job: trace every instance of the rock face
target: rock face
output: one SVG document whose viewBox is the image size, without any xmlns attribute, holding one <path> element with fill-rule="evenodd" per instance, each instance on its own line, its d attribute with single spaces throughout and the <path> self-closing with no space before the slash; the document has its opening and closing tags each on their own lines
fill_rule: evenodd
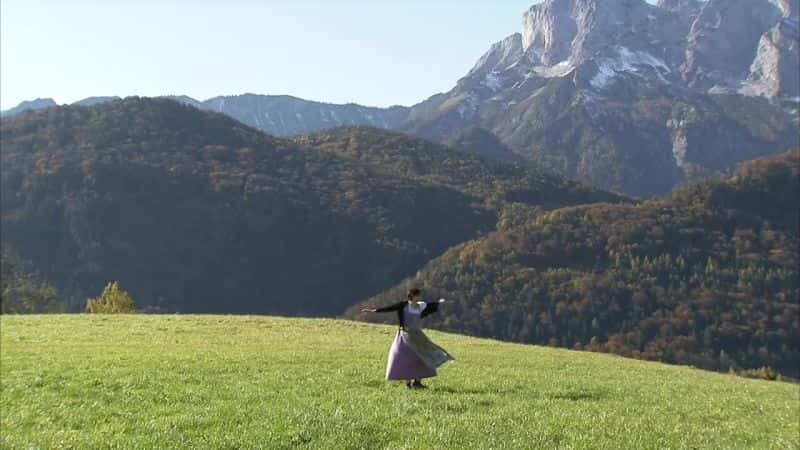
<svg viewBox="0 0 800 450">
<path fill-rule="evenodd" d="M 750 71 L 742 91 L 747 94 L 760 95 L 774 99 L 783 99 L 796 104 L 800 98 L 800 86 L 798 80 L 798 68 L 800 64 L 798 45 L 798 39 L 800 39 L 800 28 L 797 15 L 797 8 L 788 10 L 795 15 L 784 18 L 760 37 L 756 57 L 750 67 Z"/>
<path fill-rule="evenodd" d="M 657 67 L 668 81 L 682 81 L 686 87 L 707 92 L 739 92 L 748 95 L 762 95 L 772 100 L 796 97 L 798 90 L 798 0 L 661 0 L 656 7 L 640 0 L 547 0 L 530 8 L 524 15 L 521 33 L 512 35 L 494 46 L 478 63 L 470 76 L 485 69 L 500 75 L 507 69 L 547 77 L 560 76 L 592 60 L 618 57 L 637 66 Z M 769 84 L 767 88 L 752 87 L 759 84 Z"/>
<path fill-rule="evenodd" d="M 686 58 L 682 70 L 684 78 L 691 87 L 702 89 L 740 89 L 753 68 L 759 72 L 755 77 L 761 79 L 773 77 L 777 80 L 781 78 L 778 69 L 780 53 L 771 51 L 769 41 L 781 41 L 780 45 L 788 46 L 786 32 L 791 33 L 792 23 L 796 33 L 796 17 L 791 17 L 791 10 L 769 0 L 710 0 L 704 6 L 692 24 L 687 43 Z M 779 89 L 768 92 L 761 90 L 759 94 L 768 93 L 771 99 L 788 94 Z M 788 88 L 796 90 L 796 86 Z"/>
<path fill-rule="evenodd" d="M 560 0 L 545 2 L 535 6 L 525 13 L 523 21 L 523 46 L 533 64 L 547 67 L 560 64 L 576 65 L 600 53 L 607 53 L 608 47 L 621 46 L 634 52 L 645 51 L 661 57 L 672 56 L 661 54 L 668 39 L 680 31 L 680 24 L 675 16 L 641 1 L 619 0 L 592 1 L 578 0 Z"/>
<path fill-rule="evenodd" d="M 704 3 L 702 0 L 660 0 L 657 4 L 659 8 L 677 14 L 683 23 L 691 23 L 698 15 Z"/>
<path fill-rule="evenodd" d="M 368 107 L 355 104 L 333 104 L 311 101 L 289 96 L 276 96 L 249 94 L 233 96 L 220 96 L 203 101 L 199 101 L 187 96 L 167 96 L 167 98 L 205 110 L 221 113 L 274 136 L 288 136 L 304 134 L 342 126 L 365 125 L 386 129 L 398 129 L 407 117 L 408 109 L 403 107 L 382 108 Z"/>
<path fill-rule="evenodd" d="M 352 104 L 338 105 L 309 101 L 289 96 L 271 96 L 247 94 L 243 95 L 212 98 L 197 105 L 202 109 L 219 112 L 273 135 L 284 136 L 310 133 L 322 129 L 332 128 L 345 125 L 366 125 L 386 129 L 394 129 L 399 127 L 407 116 L 407 108 L 397 107 L 383 109 Z"/>
<path fill-rule="evenodd" d="M 638 196 L 649 196 L 665 192 L 690 179 L 728 169 L 742 160 L 785 150 L 797 141 L 797 120 L 780 107 L 796 101 L 798 86 L 796 1 L 744 0 L 663 0 L 655 6 L 640 0 L 547 0 L 530 8 L 523 16 L 522 30 L 493 45 L 470 72 L 448 93 L 437 95 L 412 108 L 406 130 L 448 143 L 463 129 L 476 126 L 491 133 L 516 154 L 571 177 Z"/>
</svg>

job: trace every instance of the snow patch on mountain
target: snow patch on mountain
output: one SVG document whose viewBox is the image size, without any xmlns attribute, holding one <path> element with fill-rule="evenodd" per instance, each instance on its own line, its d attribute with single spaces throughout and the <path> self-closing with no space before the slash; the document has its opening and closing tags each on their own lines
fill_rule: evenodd
<svg viewBox="0 0 800 450">
<path fill-rule="evenodd" d="M 570 60 L 564 60 L 552 66 L 537 66 L 533 68 L 534 73 L 542 77 L 549 78 L 562 77 L 567 75 L 575 69 L 575 67 Z"/>
<path fill-rule="evenodd" d="M 471 118 L 475 116 L 480 106 L 480 102 L 475 96 L 470 94 L 471 95 L 467 95 L 463 102 L 459 104 L 456 110 L 459 115 L 460 116 L 465 119 Z"/>
<path fill-rule="evenodd" d="M 640 74 L 642 68 L 647 67 L 652 68 L 662 81 L 667 82 L 663 75 L 672 72 L 665 62 L 649 53 L 642 51 L 632 51 L 626 47 L 622 46 L 618 46 L 614 48 L 618 56 L 611 58 L 600 58 L 596 60 L 598 69 L 596 74 L 589 82 L 595 89 L 601 89 L 607 86 L 618 74 L 627 73 Z"/>
<path fill-rule="evenodd" d="M 482 83 L 484 86 L 495 92 L 501 89 L 502 83 L 498 75 L 498 71 L 491 71 L 486 74 Z"/>
</svg>

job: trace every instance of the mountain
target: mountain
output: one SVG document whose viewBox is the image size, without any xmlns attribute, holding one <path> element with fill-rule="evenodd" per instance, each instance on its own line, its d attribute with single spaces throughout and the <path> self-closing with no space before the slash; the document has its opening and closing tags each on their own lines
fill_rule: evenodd
<svg viewBox="0 0 800 450">
<path fill-rule="evenodd" d="M 494 134 L 483 128 L 476 126 L 470 126 L 456 132 L 442 142 L 453 148 L 467 151 L 491 160 L 497 161 L 521 163 L 525 163 L 525 159 L 516 154 L 506 145 L 499 140 Z"/>
<path fill-rule="evenodd" d="M 130 98 L 89 107 L 63 106 L 6 118 L 1 123 L 2 242 L 67 300 L 66 310 L 79 310 L 87 297 L 97 295 L 105 284 L 114 279 L 131 292 L 140 308 L 182 312 L 263 313 L 320 315 L 338 313 L 361 298 L 372 295 L 401 280 L 447 248 L 493 230 L 499 207 L 511 201 L 547 208 L 594 201 L 625 201 L 619 197 L 523 167 L 494 163 L 426 141 L 376 129 L 343 129 L 298 141 L 271 137 L 220 114 L 201 110 L 166 99 Z"/>
<path fill-rule="evenodd" d="M 295 143 L 377 168 L 382 171 L 419 183 L 433 184 L 446 187 L 483 201 L 487 207 L 494 209 L 500 208 L 507 203 L 519 203 L 546 209 L 569 205 L 599 202 L 629 202 L 625 197 L 580 184 L 529 166 L 503 163 L 482 158 L 470 152 L 457 152 L 445 146 L 400 133 L 365 127 L 345 127 L 294 138 Z"/>
<path fill-rule="evenodd" d="M 246 94 L 237 96 L 218 97 L 207 100 L 200 104 L 200 108 L 223 113 L 249 125 L 274 135 L 283 136 L 304 134 L 345 125 L 364 125 L 388 129 L 397 129 L 407 116 L 407 108 L 397 106 L 384 109 L 351 104 L 339 105 L 315 102 L 288 96 L 270 96 Z"/>
<path fill-rule="evenodd" d="M 784 151 L 799 144 L 800 130 L 800 78 L 798 0 L 660 0 L 656 6 L 641 0 L 545 0 L 531 7 L 523 16 L 522 29 L 492 46 L 454 88 L 411 107 L 372 108 L 353 104 L 335 105 L 282 96 L 246 94 L 199 101 L 186 96 L 168 97 L 198 108 L 220 112 L 277 137 L 307 134 L 344 125 L 365 125 L 405 132 L 502 161 L 534 163 L 575 180 L 639 197 L 658 196 L 692 180 L 730 171 L 740 162 Z M 101 97 L 90 102 L 111 100 Z"/>
<path fill-rule="evenodd" d="M 363 303 L 373 306 L 390 304 L 404 298 L 405 289 L 412 285 L 422 287 L 428 298 L 448 298 L 452 302 L 434 321 L 432 326 L 451 331 L 506 340 L 614 353 L 626 356 L 726 371 L 769 367 L 796 378 L 800 375 L 800 287 L 798 270 L 800 182 L 800 148 L 780 156 L 745 163 L 729 178 L 693 184 L 667 196 L 636 205 L 598 204 L 566 208 L 544 213 L 518 206 L 506 208 L 500 216 L 497 232 L 451 248 L 401 284 Z M 372 320 L 376 317 L 361 314 L 359 304 L 348 311 L 350 317 Z"/>
<path fill-rule="evenodd" d="M 17 106 L 7 110 L 0 112 L 0 117 L 10 117 L 25 111 L 48 108 L 57 105 L 52 98 L 39 98 L 29 101 L 23 101 Z"/>
<path fill-rule="evenodd" d="M 233 96 L 221 96 L 202 101 L 184 95 L 164 97 L 196 108 L 223 113 L 243 123 L 272 135 L 287 136 L 311 133 L 316 131 L 350 125 L 361 125 L 387 129 L 400 129 L 408 114 L 408 108 L 397 106 L 386 108 L 367 107 L 355 104 L 333 104 L 317 102 L 284 95 L 278 96 L 245 94 Z M 3 116 L 12 116 L 25 111 L 57 105 L 52 99 L 40 100 L 24 103 L 3 113 Z M 120 100 L 116 96 L 88 97 L 72 105 L 89 106 Z"/>
<path fill-rule="evenodd" d="M 689 0 L 662 1 L 658 7 L 641 0 L 546 0 L 534 6 L 524 15 L 522 30 L 495 44 L 452 91 L 434 96 L 411 109 L 406 130 L 434 140 L 447 141 L 466 128 L 477 126 L 491 133 L 519 155 L 574 179 L 644 197 L 662 194 L 689 180 L 727 170 L 744 160 L 783 151 L 798 143 L 798 118 L 781 108 L 781 103 L 795 104 L 798 84 L 797 43 L 797 9 L 793 3 L 758 0 L 696 2 Z"/>
<path fill-rule="evenodd" d="M 691 26 L 687 40 L 686 57 L 681 68 L 682 74 L 692 87 L 707 89 L 738 90 L 742 93 L 760 95 L 773 99 L 796 99 L 800 94 L 800 62 L 798 58 L 798 15 L 800 3 L 796 0 L 710 0 L 699 11 Z"/>
<path fill-rule="evenodd" d="M 30 101 L 23 101 L 18 106 L 2 112 L 2 117 L 11 117 L 27 111 L 47 108 L 59 105 L 51 98 L 44 99 L 38 99 Z M 72 105 L 85 106 L 91 106 L 117 100 L 121 98 L 117 96 L 92 96 L 72 103 Z"/>
<path fill-rule="evenodd" d="M 116 96 L 96 96 L 94 97 L 89 97 L 72 103 L 72 105 L 85 106 L 92 106 L 104 103 L 113 101 L 120 100 L 120 97 Z"/>
<path fill-rule="evenodd" d="M 342 126 L 368 126 L 386 129 L 400 129 L 407 116 L 408 108 L 397 106 L 386 108 L 367 107 L 355 104 L 334 104 L 317 102 L 284 95 L 277 96 L 249 94 L 230 96 L 220 96 L 203 101 L 199 101 L 187 96 L 167 96 L 167 98 L 202 109 L 222 113 L 250 126 L 275 136 L 288 136 L 306 134 Z"/>
</svg>

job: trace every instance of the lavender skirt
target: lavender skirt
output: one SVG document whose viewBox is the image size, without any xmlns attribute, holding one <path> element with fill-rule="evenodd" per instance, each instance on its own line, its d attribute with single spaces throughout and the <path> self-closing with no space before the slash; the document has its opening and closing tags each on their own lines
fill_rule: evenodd
<svg viewBox="0 0 800 450">
<path fill-rule="evenodd" d="M 437 373 L 436 369 L 446 362 L 454 359 L 450 354 L 435 344 L 420 330 L 399 330 L 390 349 L 386 372 L 386 380 L 408 380 L 435 377 Z"/>
</svg>

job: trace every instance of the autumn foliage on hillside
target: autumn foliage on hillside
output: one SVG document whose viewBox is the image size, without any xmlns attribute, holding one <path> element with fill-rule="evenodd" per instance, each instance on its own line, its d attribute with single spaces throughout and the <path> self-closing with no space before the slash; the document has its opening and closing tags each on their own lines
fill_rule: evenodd
<svg viewBox="0 0 800 450">
<path fill-rule="evenodd" d="M 2 243 L 32 265 L 55 288 L 68 311 L 83 311 L 85 299 L 98 293 L 109 281 L 120 281 L 144 311 L 261 313 L 303 315 L 337 314 L 363 297 L 375 294 L 400 281 L 447 248 L 493 230 L 497 212 L 508 196 L 522 196 L 528 204 L 548 208 L 618 197 L 527 168 L 499 165 L 419 139 L 369 128 L 341 129 L 322 137 L 294 141 L 271 137 L 222 115 L 198 110 L 169 100 L 132 98 L 91 107 L 67 106 L 32 112 L 2 120 Z"/>
<path fill-rule="evenodd" d="M 517 341 L 596 351 L 725 371 L 768 367 L 797 378 L 800 365 L 800 288 L 798 284 L 798 221 L 800 154 L 800 148 L 774 158 L 747 162 L 731 177 L 692 185 L 669 196 L 635 206 L 601 204 L 566 208 L 546 213 L 531 212 L 528 208 L 507 208 L 500 217 L 500 231 L 450 249 L 410 279 L 366 302 L 371 305 L 386 304 L 401 298 L 404 287 L 421 285 L 431 298 L 445 297 L 453 300 L 432 325 L 442 329 Z"/>
</svg>

